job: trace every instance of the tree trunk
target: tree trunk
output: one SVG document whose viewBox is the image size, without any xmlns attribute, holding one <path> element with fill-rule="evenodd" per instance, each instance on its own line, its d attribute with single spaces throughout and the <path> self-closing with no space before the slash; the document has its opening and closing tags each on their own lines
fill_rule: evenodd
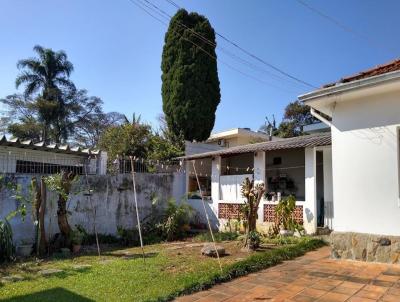
<svg viewBox="0 0 400 302">
<path fill-rule="evenodd" d="M 39 222 L 39 211 L 41 200 L 40 190 L 37 182 L 36 177 L 32 177 L 31 182 L 31 186 L 32 190 L 34 193 L 33 201 L 34 213 L 34 219 Z M 38 257 L 40 253 L 39 249 L 40 241 L 40 227 L 38 222 L 36 225 L 35 223 L 35 238 L 36 254 Z"/>
<path fill-rule="evenodd" d="M 39 185 L 35 177 L 33 177 L 31 181 L 31 186 L 35 193 L 34 196 L 35 219 L 37 220 L 36 231 L 36 252 L 37 256 L 42 256 L 45 254 L 47 247 L 47 243 L 45 229 L 45 225 L 44 221 L 46 204 L 46 190 L 43 176 Z"/>
<path fill-rule="evenodd" d="M 68 222 L 67 202 L 71 187 L 74 176 L 73 172 L 68 173 L 62 170 L 61 175 L 61 184 L 63 193 L 58 195 L 58 211 L 57 209 L 58 224 L 60 231 L 68 243 L 70 236 L 72 230 Z"/>
</svg>

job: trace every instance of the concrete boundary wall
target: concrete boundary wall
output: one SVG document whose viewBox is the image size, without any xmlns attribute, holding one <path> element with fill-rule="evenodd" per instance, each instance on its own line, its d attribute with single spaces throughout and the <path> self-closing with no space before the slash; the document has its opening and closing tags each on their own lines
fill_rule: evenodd
<svg viewBox="0 0 400 302">
<path fill-rule="evenodd" d="M 137 225 L 131 174 L 123 175 L 93 175 L 88 178 L 92 192 L 91 198 L 96 211 L 97 228 L 99 233 L 117 235 L 117 227 L 132 228 Z M 181 173 L 161 174 L 137 173 L 135 177 L 138 196 L 139 212 L 142 218 L 150 214 L 152 197 L 156 196 L 162 200 L 166 200 L 171 197 L 175 198 L 179 203 L 185 195 L 185 175 Z M 88 196 L 85 176 L 80 176 L 73 185 L 68 204 L 70 226 L 82 225 L 88 233 L 93 233 L 93 215 Z M 34 242 L 34 224 L 30 206 L 24 222 L 20 217 L 14 217 L 11 221 L 15 243 L 28 242 Z M 47 203 L 45 219 L 46 234 L 54 234 L 59 232 L 57 221 L 57 195 L 52 192 L 47 192 Z M 15 210 L 17 206 L 17 202 L 10 191 L 3 188 L 0 192 L 0 218 L 4 218 L 9 212 Z M 29 187 L 33 175 L 7 174 L 6 178 L 10 181 L 21 185 L 24 196 L 29 196 Z"/>
</svg>

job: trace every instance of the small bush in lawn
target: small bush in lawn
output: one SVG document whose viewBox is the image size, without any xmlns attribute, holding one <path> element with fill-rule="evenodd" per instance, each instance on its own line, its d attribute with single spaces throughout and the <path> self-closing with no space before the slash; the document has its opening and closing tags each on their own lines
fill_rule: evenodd
<svg viewBox="0 0 400 302">
<path fill-rule="evenodd" d="M 171 197 L 167 202 L 166 208 L 164 212 L 161 216 L 160 222 L 157 224 L 157 228 L 160 232 L 162 237 L 164 237 L 168 240 L 174 240 L 184 238 L 187 234 L 190 229 L 189 223 L 194 211 L 190 205 L 183 201 L 179 204 Z"/>
<path fill-rule="evenodd" d="M 231 241 L 236 240 L 239 236 L 239 234 L 235 232 L 216 232 L 215 234 L 214 232 L 214 237 L 217 242 L 226 241 Z M 208 242 L 212 241 L 211 234 L 208 232 L 204 232 L 194 237 L 194 241 L 201 242 Z"/>
<path fill-rule="evenodd" d="M 296 244 L 300 242 L 301 242 L 302 238 L 287 236 L 278 236 L 274 238 L 263 238 L 263 243 L 270 244 L 283 245 Z"/>
</svg>

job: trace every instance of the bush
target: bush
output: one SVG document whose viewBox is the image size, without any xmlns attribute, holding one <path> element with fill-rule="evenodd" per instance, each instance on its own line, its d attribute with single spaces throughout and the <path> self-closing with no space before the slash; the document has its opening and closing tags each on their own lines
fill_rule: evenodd
<svg viewBox="0 0 400 302">
<path fill-rule="evenodd" d="M 11 226 L 7 220 L 7 219 L 3 220 L 0 220 L 0 263 L 12 260 L 14 256 L 14 251 L 15 251 L 13 243 L 13 236 Z"/>
<path fill-rule="evenodd" d="M 265 243 L 280 245 L 284 245 L 295 244 L 299 243 L 302 239 L 301 238 L 286 236 L 278 236 L 275 238 L 265 238 L 262 240 L 264 244 Z"/>
<path fill-rule="evenodd" d="M 160 232 L 160 236 L 168 240 L 173 240 L 180 239 L 186 236 L 190 228 L 189 223 L 194 211 L 192 207 L 184 201 L 179 204 L 171 197 L 167 202 L 167 206 L 164 213 L 162 215 L 160 221 L 157 225 L 157 228 Z"/>
</svg>

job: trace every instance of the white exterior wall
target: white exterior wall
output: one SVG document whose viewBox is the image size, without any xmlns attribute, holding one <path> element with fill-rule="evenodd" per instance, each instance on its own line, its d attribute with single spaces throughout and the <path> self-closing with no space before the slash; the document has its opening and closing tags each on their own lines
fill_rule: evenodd
<svg viewBox="0 0 400 302">
<path fill-rule="evenodd" d="M 399 145 L 398 128 L 400 124 L 400 93 L 398 88 L 397 92 L 383 93 L 373 96 L 366 96 L 347 101 L 337 103 L 332 115 L 333 126 L 332 131 L 332 144 L 334 215 L 333 227 L 335 231 L 369 233 L 387 235 L 400 235 L 399 169 Z"/>
</svg>

